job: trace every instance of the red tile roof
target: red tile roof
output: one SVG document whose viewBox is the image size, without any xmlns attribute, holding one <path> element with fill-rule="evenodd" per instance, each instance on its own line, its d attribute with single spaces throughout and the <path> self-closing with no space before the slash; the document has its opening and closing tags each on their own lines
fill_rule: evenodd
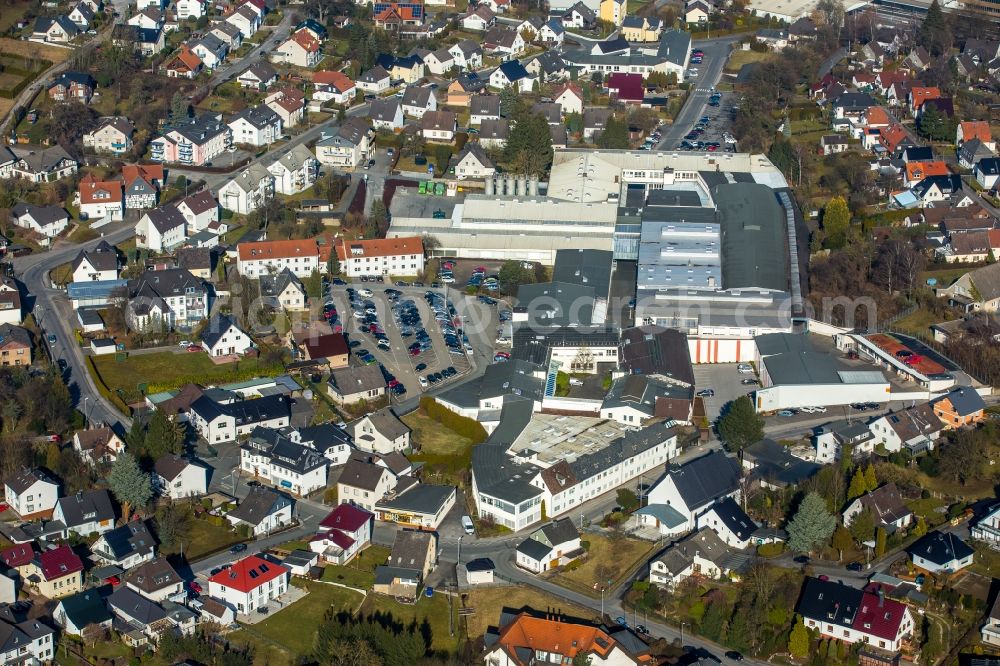
<svg viewBox="0 0 1000 666">
<path fill-rule="evenodd" d="M 280 564 L 269 562 L 256 555 L 251 555 L 235 563 L 231 567 L 212 576 L 208 581 L 244 593 L 248 593 L 257 588 L 288 573 L 288 569 Z"/>
<path fill-rule="evenodd" d="M 320 43 L 307 29 L 301 29 L 292 35 L 292 39 L 302 47 L 306 52 L 317 52 L 320 48 Z"/>
<path fill-rule="evenodd" d="M 976 138 L 985 143 L 988 143 L 992 141 L 990 126 L 988 122 L 984 121 L 966 121 L 961 123 L 961 127 L 963 136 L 963 141 L 969 141 Z"/>
<path fill-rule="evenodd" d="M 943 161 L 920 162 L 910 162 L 906 164 L 906 177 L 908 181 L 921 180 L 928 177 L 950 175 L 950 171 L 947 164 Z"/>
<path fill-rule="evenodd" d="M 201 67 L 202 63 L 201 59 L 185 44 L 183 44 L 180 51 L 168 67 L 180 71 L 196 71 Z M 178 61 L 182 67 L 177 65 Z"/>
<path fill-rule="evenodd" d="M 80 181 L 79 190 L 81 204 L 99 203 L 106 202 L 121 202 L 123 198 L 123 190 L 121 181 L 97 181 L 93 175 L 88 174 Z"/>
<path fill-rule="evenodd" d="M 313 78 L 313 84 L 329 85 L 335 88 L 342 93 L 355 87 L 354 82 L 348 77 L 340 72 L 324 70 L 316 73 Z"/>
<path fill-rule="evenodd" d="M 393 238 L 379 239 L 342 241 L 336 247 L 339 261 L 353 258 L 384 256 L 409 255 L 423 254 L 423 247 L 421 237 L 407 237 L 405 238 Z"/>
<path fill-rule="evenodd" d="M 241 243 L 237 246 L 240 261 L 262 260 L 286 258 L 298 256 L 305 257 L 318 255 L 318 250 L 315 238 L 305 240 L 286 240 L 264 241 Z"/>
<path fill-rule="evenodd" d="M 54 580 L 83 571 L 84 565 L 79 556 L 66 544 L 53 549 L 40 553 L 37 558 L 39 567 L 44 578 L 48 581 Z"/>
<path fill-rule="evenodd" d="M 868 634 L 890 641 L 895 641 L 898 637 L 900 625 L 906 611 L 906 606 L 899 602 L 879 597 L 879 595 L 871 592 L 864 592 L 859 609 L 855 615 L 852 625 L 853 629 Z"/>
<path fill-rule="evenodd" d="M 320 523 L 320 528 L 344 530 L 348 532 L 354 532 L 373 518 L 373 514 L 361 508 L 348 504 L 340 504 L 323 519 Z"/>
<path fill-rule="evenodd" d="M 607 88 L 621 100 L 642 102 L 644 96 L 643 76 L 639 74 L 624 73 L 613 73 L 608 77 L 607 84 Z"/>
<path fill-rule="evenodd" d="M 13 546 L 0 551 L 0 559 L 7 567 L 14 568 L 28 564 L 34 559 L 34 553 L 33 544 L 28 543 Z"/>
<path fill-rule="evenodd" d="M 310 542 L 329 540 L 342 549 L 346 550 L 355 544 L 355 540 L 347 534 L 336 529 L 332 529 L 327 532 L 317 535 L 310 540 Z"/>
<path fill-rule="evenodd" d="M 911 104 L 911 108 L 919 108 L 926 100 L 937 99 L 942 96 L 939 87 L 919 87 L 915 86 L 911 88 L 910 93 L 912 101 Z"/>
<path fill-rule="evenodd" d="M 164 180 L 164 170 L 162 164 L 134 164 L 122 166 L 122 179 L 126 185 L 132 183 L 135 179 L 141 177 L 152 185 L 154 180 L 162 184 Z"/>
<path fill-rule="evenodd" d="M 599 627 L 586 624 L 535 617 L 526 613 L 522 613 L 508 625 L 502 628 L 497 642 L 505 648 L 508 655 L 516 654 L 516 648 L 529 648 L 532 652 L 539 651 L 560 654 L 571 659 L 575 658 L 577 654 L 594 654 L 604 660 L 619 643 Z M 653 663 L 653 658 L 647 653 L 640 655 L 635 655 L 641 663 Z"/>
</svg>

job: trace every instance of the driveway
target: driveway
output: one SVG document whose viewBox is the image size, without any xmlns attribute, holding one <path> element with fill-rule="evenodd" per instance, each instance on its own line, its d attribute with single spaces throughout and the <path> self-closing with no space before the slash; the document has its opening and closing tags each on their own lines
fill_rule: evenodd
<svg viewBox="0 0 1000 666">
<path fill-rule="evenodd" d="M 703 398 L 709 423 L 713 423 L 718 417 L 723 406 L 745 394 L 755 387 L 742 385 L 741 380 L 753 375 L 741 375 L 737 370 L 737 364 L 694 364 L 695 385 L 697 390 L 711 389 L 715 391 L 715 396 Z"/>
</svg>

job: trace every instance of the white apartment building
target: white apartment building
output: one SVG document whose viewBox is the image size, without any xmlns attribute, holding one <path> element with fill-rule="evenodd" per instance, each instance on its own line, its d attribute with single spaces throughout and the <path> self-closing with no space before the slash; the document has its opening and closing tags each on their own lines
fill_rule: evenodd
<svg viewBox="0 0 1000 666">
<path fill-rule="evenodd" d="M 408 238 L 396 238 L 342 241 L 336 247 L 341 273 L 348 276 L 382 275 L 412 276 L 424 271 L 424 254 L 422 241 L 418 236 Z"/>
<path fill-rule="evenodd" d="M 287 269 L 300 278 L 308 277 L 314 270 L 325 270 L 320 266 L 318 245 L 314 239 L 307 240 L 284 240 L 241 243 L 237 246 L 238 254 L 237 269 L 240 274 L 249 277 L 259 277 L 263 275 L 275 274 Z"/>
</svg>

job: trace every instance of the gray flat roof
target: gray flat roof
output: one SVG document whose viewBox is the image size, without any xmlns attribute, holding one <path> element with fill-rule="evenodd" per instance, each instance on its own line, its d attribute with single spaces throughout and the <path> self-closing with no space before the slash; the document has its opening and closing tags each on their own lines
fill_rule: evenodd
<svg viewBox="0 0 1000 666">
<path fill-rule="evenodd" d="M 455 492 L 455 488 L 451 486 L 445 486 L 425 484 L 418 484 L 400 495 L 390 499 L 378 501 L 375 508 L 386 508 L 430 515 L 435 515 Z"/>
<path fill-rule="evenodd" d="M 745 183 L 737 183 L 717 186 L 713 191 L 713 196 L 718 206 L 722 225 L 723 279 L 723 288 L 761 287 L 781 291 L 789 290 L 786 227 L 784 210 L 779 204 L 772 189 L 764 185 Z"/>
</svg>

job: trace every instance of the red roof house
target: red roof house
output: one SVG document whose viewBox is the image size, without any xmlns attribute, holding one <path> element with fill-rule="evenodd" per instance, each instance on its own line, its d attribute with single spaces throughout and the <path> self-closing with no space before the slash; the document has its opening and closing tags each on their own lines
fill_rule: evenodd
<svg viewBox="0 0 1000 666">
<path fill-rule="evenodd" d="M 310 549 L 314 552 L 319 553 L 325 561 L 341 564 L 345 564 L 370 543 L 374 514 L 361 508 L 346 503 L 339 505 L 320 522 L 318 533 L 310 542 Z"/>
<path fill-rule="evenodd" d="M 259 608 L 267 606 L 270 601 L 276 599 L 287 590 L 289 569 L 280 563 L 266 560 L 257 555 L 250 555 L 209 578 L 209 595 L 224 602 L 241 614 L 247 614 Z"/>
<path fill-rule="evenodd" d="M 607 87 L 613 98 L 626 103 L 631 103 L 642 104 L 644 97 L 643 77 L 639 74 L 627 73 L 612 73 L 607 80 Z"/>
</svg>

